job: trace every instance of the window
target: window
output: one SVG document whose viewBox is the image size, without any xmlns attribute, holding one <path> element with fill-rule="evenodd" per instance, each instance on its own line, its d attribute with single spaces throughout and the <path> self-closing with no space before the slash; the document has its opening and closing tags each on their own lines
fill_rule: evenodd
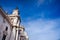
<svg viewBox="0 0 60 40">
<path fill-rule="evenodd" d="M 20 36 L 20 40 L 25 40 L 25 37 L 24 36 Z"/>
</svg>

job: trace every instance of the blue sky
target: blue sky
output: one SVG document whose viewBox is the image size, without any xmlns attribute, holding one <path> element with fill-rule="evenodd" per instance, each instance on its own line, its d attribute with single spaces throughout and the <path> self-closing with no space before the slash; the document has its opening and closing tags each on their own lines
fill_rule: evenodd
<svg viewBox="0 0 60 40">
<path fill-rule="evenodd" d="M 11 14 L 14 8 L 18 6 L 21 18 L 22 23 L 20 24 L 24 25 L 29 37 L 29 40 L 59 40 L 60 38 L 60 0 L 0 0 L 0 6 L 2 6 L 2 8 L 10 14 Z"/>
</svg>

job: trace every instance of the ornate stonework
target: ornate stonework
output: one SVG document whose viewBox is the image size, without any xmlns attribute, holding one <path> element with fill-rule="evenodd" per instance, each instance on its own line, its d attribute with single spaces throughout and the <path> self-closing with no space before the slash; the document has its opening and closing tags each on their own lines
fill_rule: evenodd
<svg viewBox="0 0 60 40">
<path fill-rule="evenodd" d="M 10 18 L 12 25 L 13 23 L 13 29 L 15 29 L 11 31 L 15 31 L 14 35 L 15 33 L 15 39 L 13 40 L 28 40 L 28 37 L 26 31 L 25 33 L 25 28 L 22 26 L 20 26 L 21 21 L 19 15 L 19 11 L 20 10 L 16 9 L 12 11 L 14 12 L 10 15 L 7 16 Z"/>
<path fill-rule="evenodd" d="M 28 36 L 27 33 L 25 32 L 25 28 L 23 26 L 20 25 L 21 22 L 21 20 L 19 15 L 19 10 L 16 8 L 16 9 L 14 9 L 11 15 L 4 14 L 5 12 L 0 8 L 0 10 L 2 10 L 2 11 L 0 11 L 0 12 L 5 18 L 8 22 L 10 24 L 10 27 L 11 27 L 11 32 L 10 32 L 10 35 L 8 40 L 28 40 Z M 3 14 L 2 13 L 3 13 Z"/>
</svg>

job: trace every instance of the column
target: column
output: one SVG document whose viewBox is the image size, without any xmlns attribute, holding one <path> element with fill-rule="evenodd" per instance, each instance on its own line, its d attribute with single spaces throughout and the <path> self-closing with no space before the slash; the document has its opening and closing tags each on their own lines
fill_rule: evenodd
<svg viewBox="0 0 60 40">
<path fill-rule="evenodd" d="M 16 27 L 13 27 L 13 28 L 10 40 L 15 40 L 16 38 L 15 39 L 16 33 Z"/>
<path fill-rule="evenodd" d="M 18 40 L 18 28 L 16 28 L 16 40 Z"/>
</svg>

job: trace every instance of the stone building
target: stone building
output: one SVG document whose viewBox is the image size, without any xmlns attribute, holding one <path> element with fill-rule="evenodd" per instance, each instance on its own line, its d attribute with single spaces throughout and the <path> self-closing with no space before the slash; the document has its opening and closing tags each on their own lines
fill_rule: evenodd
<svg viewBox="0 0 60 40">
<path fill-rule="evenodd" d="M 19 14 L 19 10 L 17 8 L 13 10 L 12 14 L 10 15 L 8 15 L 1 7 L 0 10 L 0 40 L 28 40 L 28 36 L 26 32 L 25 33 L 25 28 L 24 27 L 19 24 L 21 24 L 21 20 Z M 7 31 L 6 29 L 7 27 Z"/>
</svg>

